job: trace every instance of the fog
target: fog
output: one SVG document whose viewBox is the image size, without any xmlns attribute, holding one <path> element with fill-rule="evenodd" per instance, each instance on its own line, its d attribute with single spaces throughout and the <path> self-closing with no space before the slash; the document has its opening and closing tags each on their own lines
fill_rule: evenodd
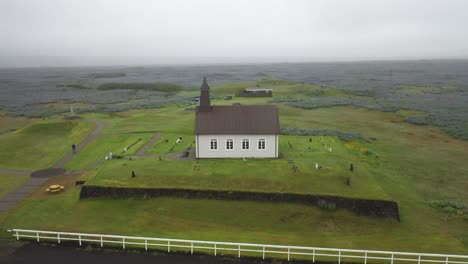
<svg viewBox="0 0 468 264">
<path fill-rule="evenodd" d="M 327 61 L 434 59 L 468 59 L 468 1 L 444 0 L 369 0 L 259 1 L 237 0 L 233 1 L 181 0 L 162 1 L 128 0 L 63 0 L 2 0 L 0 4 L 0 67 L 73 66 L 97 65 L 243 63 Z"/>
</svg>

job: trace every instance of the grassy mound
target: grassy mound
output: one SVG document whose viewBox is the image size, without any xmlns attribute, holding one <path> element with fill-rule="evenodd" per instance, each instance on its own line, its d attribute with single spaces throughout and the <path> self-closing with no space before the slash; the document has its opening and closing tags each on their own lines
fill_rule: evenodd
<svg viewBox="0 0 468 264">
<path fill-rule="evenodd" d="M 0 145 L 2 150 L 0 153 L 0 168 L 16 169 L 23 170 L 34 170 L 46 168 L 51 166 L 71 150 L 71 145 L 80 143 L 89 133 L 92 129 L 91 125 L 87 122 L 81 121 L 52 121 L 48 122 L 38 122 L 12 133 L 6 134 L 0 137 Z"/>
</svg>

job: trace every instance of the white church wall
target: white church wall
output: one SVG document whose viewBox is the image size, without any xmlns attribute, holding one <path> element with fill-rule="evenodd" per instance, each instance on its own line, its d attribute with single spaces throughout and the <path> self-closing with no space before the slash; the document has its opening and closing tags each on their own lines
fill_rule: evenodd
<svg viewBox="0 0 468 264">
<path fill-rule="evenodd" d="M 279 146 L 278 145 L 278 135 L 196 135 L 196 154 L 197 158 L 253 158 L 277 158 Z M 213 138 L 217 140 L 217 150 L 210 149 L 210 142 Z M 243 139 L 249 139 L 249 149 L 242 149 L 242 143 Z M 265 140 L 265 149 L 258 149 L 258 142 L 261 138 Z M 227 140 L 233 140 L 233 149 L 226 149 L 226 144 Z"/>
</svg>

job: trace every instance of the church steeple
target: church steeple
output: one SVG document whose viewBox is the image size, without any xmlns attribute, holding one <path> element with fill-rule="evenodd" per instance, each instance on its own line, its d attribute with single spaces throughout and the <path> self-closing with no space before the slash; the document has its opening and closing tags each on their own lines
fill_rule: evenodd
<svg viewBox="0 0 468 264">
<path fill-rule="evenodd" d="M 212 110 L 209 92 L 210 88 L 206 80 L 206 77 L 204 77 L 203 82 L 200 89 L 201 91 L 200 98 L 200 102 L 199 111 L 204 111 L 202 112 L 210 111 Z"/>
</svg>

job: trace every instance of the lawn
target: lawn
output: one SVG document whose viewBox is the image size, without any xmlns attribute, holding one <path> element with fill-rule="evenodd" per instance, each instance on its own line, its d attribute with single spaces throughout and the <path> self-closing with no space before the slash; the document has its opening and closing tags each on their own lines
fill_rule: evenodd
<svg viewBox="0 0 468 264">
<path fill-rule="evenodd" d="M 194 148 L 194 139 L 193 135 L 182 134 L 168 133 L 163 133 L 159 138 L 146 152 L 145 154 L 150 155 L 163 155 L 171 153 L 176 153 L 181 152 L 189 148 Z M 177 145 L 176 142 L 179 137 L 182 137 L 182 141 Z"/>
<path fill-rule="evenodd" d="M 104 132 L 107 133 L 119 134 L 126 133 L 152 133 L 159 132 L 181 134 L 192 134 L 194 122 L 193 119 L 194 112 L 192 111 L 184 110 L 185 106 L 172 105 L 164 108 L 144 110 L 133 110 L 121 113 L 113 114 L 94 114 L 94 113 L 83 115 L 90 118 L 95 118 L 105 120 L 107 125 Z"/>
<path fill-rule="evenodd" d="M 0 144 L 1 148 L 0 155 L 0 168 L 8 169 L 31 170 L 43 169 L 49 167 L 66 155 L 67 151 L 71 151 L 71 145 L 80 143 L 92 130 L 92 125 L 85 121 L 51 120 L 53 121 L 41 121 L 34 123 L 19 130 L 0 136 Z"/>
<path fill-rule="evenodd" d="M 152 134 L 146 133 L 137 133 L 135 134 L 104 134 L 98 137 L 87 145 L 86 147 L 76 154 L 73 158 L 65 167 L 71 169 L 89 169 L 95 167 L 104 161 L 105 156 L 111 152 L 115 155 L 134 155 L 152 136 Z M 123 150 L 133 144 L 135 144 L 125 152 Z"/>
<path fill-rule="evenodd" d="M 7 216 L 0 216 L 0 225 L 3 230 L 9 228 L 20 228 L 113 234 L 227 241 L 311 246 L 387 250 L 458 253 L 466 253 L 466 246 L 457 233 L 464 232 L 459 229 L 463 224 L 461 219 L 454 219 L 447 222 L 443 221 L 440 213 L 429 208 L 413 213 L 405 209 L 405 215 L 410 214 L 420 222 L 405 221 L 398 223 L 391 219 L 386 219 L 358 216 L 345 210 L 331 212 L 303 205 L 229 201 L 173 199 L 168 198 L 148 199 L 100 199 L 78 200 L 79 186 L 58 195 L 50 196 L 39 195 L 25 203 Z M 430 217 L 430 224 L 439 226 L 436 228 L 429 228 L 421 222 L 427 222 L 424 217 Z"/>
<path fill-rule="evenodd" d="M 19 187 L 24 183 L 28 181 L 30 177 L 27 175 L 12 175 L 0 174 L 0 198 L 13 191 Z"/>
<path fill-rule="evenodd" d="M 179 160 L 173 160 L 165 158 L 161 161 L 153 159 L 123 160 L 114 160 L 108 163 L 99 170 L 96 176 L 86 183 L 92 185 L 136 187 L 183 188 L 236 190 L 270 192 L 281 192 L 337 195 L 366 198 L 384 199 L 389 198 L 374 178 L 380 176 L 377 170 L 379 161 L 374 157 L 365 157 L 369 160 L 362 160 L 362 150 L 348 149 L 348 144 L 344 144 L 335 137 L 322 137 L 284 136 L 280 140 L 281 158 L 273 160 L 269 159 L 243 159 Z M 352 173 L 348 170 L 351 163 L 362 164 Z M 296 173 L 288 160 L 294 160 L 299 169 Z M 350 174 L 353 185 L 347 186 L 345 181 Z M 321 142 L 332 147 L 332 152 L 327 152 Z M 364 149 L 366 144 L 362 142 L 355 142 L 354 146 L 358 145 Z M 135 171 L 138 177 L 132 179 L 130 171 Z M 316 162 L 323 168 L 315 169 Z"/>
</svg>

